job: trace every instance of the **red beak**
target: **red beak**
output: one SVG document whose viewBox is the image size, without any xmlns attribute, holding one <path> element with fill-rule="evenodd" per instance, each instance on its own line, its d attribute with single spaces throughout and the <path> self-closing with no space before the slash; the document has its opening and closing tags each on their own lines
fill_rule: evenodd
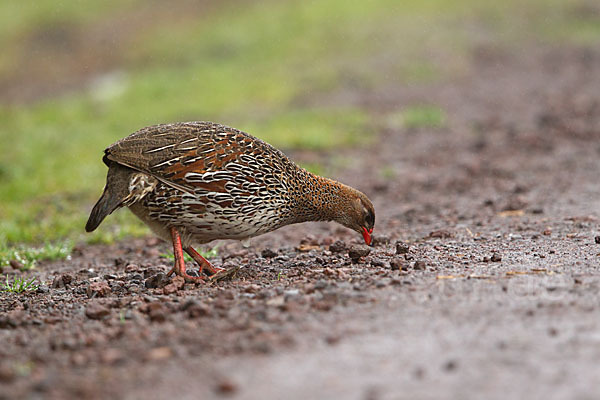
<svg viewBox="0 0 600 400">
<path fill-rule="evenodd" d="M 372 240 L 372 236 L 373 228 L 372 228 L 369 230 L 367 230 L 364 226 L 362 234 L 366 244 L 369 245 L 371 245 Z"/>
</svg>

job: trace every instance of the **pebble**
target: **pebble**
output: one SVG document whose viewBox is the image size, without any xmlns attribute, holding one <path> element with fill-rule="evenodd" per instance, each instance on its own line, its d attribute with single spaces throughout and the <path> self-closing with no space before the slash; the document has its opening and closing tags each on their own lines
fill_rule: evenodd
<svg viewBox="0 0 600 400">
<path fill-rule="evenodd" d="M 12 259 L 14 260 L 10 260 L 9 263 L 12 268 L 16 270 L 21 270 L 25 267 L 24 266 L 20 261 L 16 260 Z"/>
<path fill-rule="evenodd" d="M 425 261 L 419 260 L 420 261 L 415 261 L 413 268 L 413 269 L 418 270 L 425 270 L 427 265 Z"/>
<path fill-rule="evenodd" d="M 35 291 L 40 294 L 44 294 L 49 292 L 49 290 L 48 286 L 44 285 L 39 285 L 38 289 Z"/>
<path fill-rule="evenodd" d="M 165 307 L 159 302 L 152 302 L 154 303 L 149 303 L 147 306 L 148 314 L 150 318 L 151 321 L 158 322 L 163 322 L 166 320 L 167 316 L 167 311 Z"/>
<path fill-rule="evenodd" d="M 114 348 L 110 348 L 102 351 L 100 358 L 101 358 L 102 363 L 112 365 L 122 362 L 126 359 L 126 355 L 121 350 Z"/>
<path fill-rule="evenodd" d="M 288 289 L 290 290 L 286 290 L 283 292 L 284 300 L 287 301 L 294 298 L 298 297 L 300 295 L 300 291 L 297 289 Z"/>
<path fill-rule="evenodd" d="M 600 236 L 595 236 L 594 240 L 596 244 L 600 244 Z"/>
<path fill-rule="evenodd" d="M 362 257 L 366 256 L 371 252 L 371 248 L 367 246 L 363 245 L 352 245 L 349 250 L 348 252 L 349 256 L 352 260 L 357 260 L 361 258 Z"/>
<path fill-rule="evenodd" d="M 384 267 L 385 265 L 385 261 L 379 258 L 373 258 L 370 263 L 374 266 L 377 267 Z"/>
<path fill-rule="evenodd" d="M 390 260 L 390 266 L 391 270 L 405 270 L 407 269 L 407 265 L 404 261 L 404 260 L 398 257 L 395 257 Z"/>
<path fill-rule="evenodd" d="M 179 276 L 175 276 L 170 283 L 165 286 L 163 290 L 164 294 L 167 295 L 174 293 L 183 288 L 185 284 L 185 280 L 183 277 Z"/>
<path fill-rule="evenodd" d="M 107 307 L 99 303 L 93 302 L 95 303 L 91 303 L 86 307 L 85 314 L 88 318 L 97 320 L 101 319 L 109 315 L 110 311 Z"/>
<path fill-rule="evenodd" d="M 181 306 L 182 311 L 186 311 L 189 318 L 195 318 L 207 316 L 211 315 L 211 310 L 209 306 L 205 304 L 199 302 L 195 300 L 189 300 Z"/>
<path fill-rule="evenodd" d="M 54 279 L 52 283 L 52 288 L 63 288 L 65 287 L 74 281 L 74 277 L 72 274 L 68 273 L 63 273 L 54 278 Z"/>
<path fill-rule="evenodd" d="M 168 282 L 168 278 L 167 278 L 165 273 L 161 272 L 159 272 L 154 275 L 153 275 L 146 279 L 145 283 L 145 287 L 149 289 L 152 288 L 157 288 L 164 287 Z"/>
<path fill-rule="evenodd" d="M 160 347 L 154 348 L 147 352 L 145 359 L 149 360 L 156 361 L 164 360 L 169 358 L 173 356 L 173 352 L 170 347 L 163 346 L 165 347 Z"/>
<path fill-rule="evenodd" d="M 111 293 L 111 289 L 107 282 L 103 281 L 93 282 L 89 284 L 86 291 L 88 298 L 99 297 L 105 297 Z"/>
<path fill-rule="evenodd" d="M 277 252 L 276 252 L 269 248 L 265 248 L 261 253 L 261 256 L 264 258 L 272 258 L 277 256 Z"/>
<path fill-rule="evenodd" d="M 347 247 L 345 243 L 343 241 L 339 240 L 337 240 L 329 246 L 329 250 L 334 253 L 337 253 L 345 251 Z"/>
<path fill-rule="evenodd" d="M 406 244 L 401 242 L 397 242 L 396 245 L 396 254 L 407 254 L 410 250 L 410 246 L 409 246 Z"/>
<path fill-rule="evenodd" d="M 453 233 L 448 230 L 442 229 L 440 230 L 438 230 L 430 232 L 429 237 L 430 238 L 437 238 L 444 239 L 451 238 L 454 236 Z"/>
<path fill-rule="evenodd" d="M 136 264 L 128 264 L 125 268 L 125 272 L 128 273 L 140 272 L 141 271 L 140 267 Z"/>
<path fill-rule="evenodd" d="M 13 368 L 12 368 L 8 365 L 4 364 L 0 365 L 0 382 L 8 383 L 13 381 L 16 377 L 16 374 Z"/>
<path fill-rule="evenodd" d="M 490 259 L 490 261 L 495 262 L 500 262 L 502 259 L 501 255 L 497 253 L 493 253 Z"/>
<path fill-rule="evenodd" d="M 444 370 L 448 371 L 448 372 L 456 370 L 458 366 L 456 361 L 452 360 L 448 360 L 443 366 Z"/>
<path fill-rule="evenodd" d="M 216 387 L 215 390 L 218 394 L 223 395 L 231 395 L 238 391 L 238 387 L 232 381 L 227 379 L 224 379 L 219 382 L 218 382 Z"/>
</svg>

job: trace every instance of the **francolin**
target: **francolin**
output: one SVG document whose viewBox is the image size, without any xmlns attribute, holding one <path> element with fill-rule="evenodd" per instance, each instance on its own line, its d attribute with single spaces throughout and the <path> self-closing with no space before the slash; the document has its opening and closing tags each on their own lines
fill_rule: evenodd
<svg viewBox="0 0 600 400">
<path fill-rule="evenodd" d="M 202 274 L 213 275 L 222 270 L 213 266 L 191 246 L 219 239 L 245 239 L 272 231 L 286 225 L 309 221 L 334 221 L 361 234 L 367 245 L 371 244 L 375 218 L 373 204 L 362 192 L 333 180 L 315 175 L 298 166 L 281 152 L 263 141 L 239 130 L 211 122 L 189 122 L 151 126 L 140 130 L 113 144 L 105 150 L 103 161 L 108 166 L 107 181 L 102 195 L 93 208 L 85 228 L 87 232 L 94 231 L 108 214 L 125 205 L 162 239 L 173 243 L 175 262 L 169 274 L 176 274 L 191 282 L 201 282 L 205 280 Z M 200 266 L 198 277 L 187 274 L 183 254 L 184 249 Z"/>
</svg>

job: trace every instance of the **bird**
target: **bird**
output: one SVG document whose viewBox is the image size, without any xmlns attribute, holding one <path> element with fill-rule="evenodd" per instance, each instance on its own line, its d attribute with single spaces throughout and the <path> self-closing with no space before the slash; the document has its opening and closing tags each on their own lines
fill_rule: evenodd
<svg viewBox="0 0 600 400">
<path fill-rule="evenodd" d="M 247 133 L 218 123 L 199 121 L 155 125 L 143 128 L 109 146 L 104 152 L 103 161 L 108 168 L 106 183 L 101 196 L 92 209 L 85 228 L 88 233 L 94 231 L 107 216 L 117 209 L 126 207 L 143 222 L 160 238 L 173 244 L 174 265 L 167 275 L 180 275 L 186 282 L 199 283 L 207 281 L 204 274 L 210 278 L 224 272 L 223 268 L 215 267 L 192 247 L 219 239 L 232 239 L 243 240 L 272 231 L 287 225 L 310 221 L 334 221 L 362 235 L 366 244 L 371 246 L 375 217 L 374 205 L 365 194 L 347 185 L 312 173 L 294 163 L 282 151 Z M 199 265 L 198 274 L 190 275 L 186 270 L 183 250 Z"/>
</svg>

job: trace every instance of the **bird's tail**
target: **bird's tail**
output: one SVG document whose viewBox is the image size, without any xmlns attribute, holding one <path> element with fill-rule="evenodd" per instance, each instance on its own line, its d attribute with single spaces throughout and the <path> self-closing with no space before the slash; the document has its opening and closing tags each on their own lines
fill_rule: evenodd
<svg viewBox="0 0 600 400">
<path fill-rule="evenodd" d="M 123 202 L 129 194 L 129 189 L 128 184 L 130 175 L 136 171 L 120 165 L 116 163 L 110 163 L 107 175 L 107 182 L 101 197 L 94 206 L 85 227 L 86 232 L 91 232 L 97 228 L 104 219 L 115 210 L 123 205 Z"/>
</svg>

